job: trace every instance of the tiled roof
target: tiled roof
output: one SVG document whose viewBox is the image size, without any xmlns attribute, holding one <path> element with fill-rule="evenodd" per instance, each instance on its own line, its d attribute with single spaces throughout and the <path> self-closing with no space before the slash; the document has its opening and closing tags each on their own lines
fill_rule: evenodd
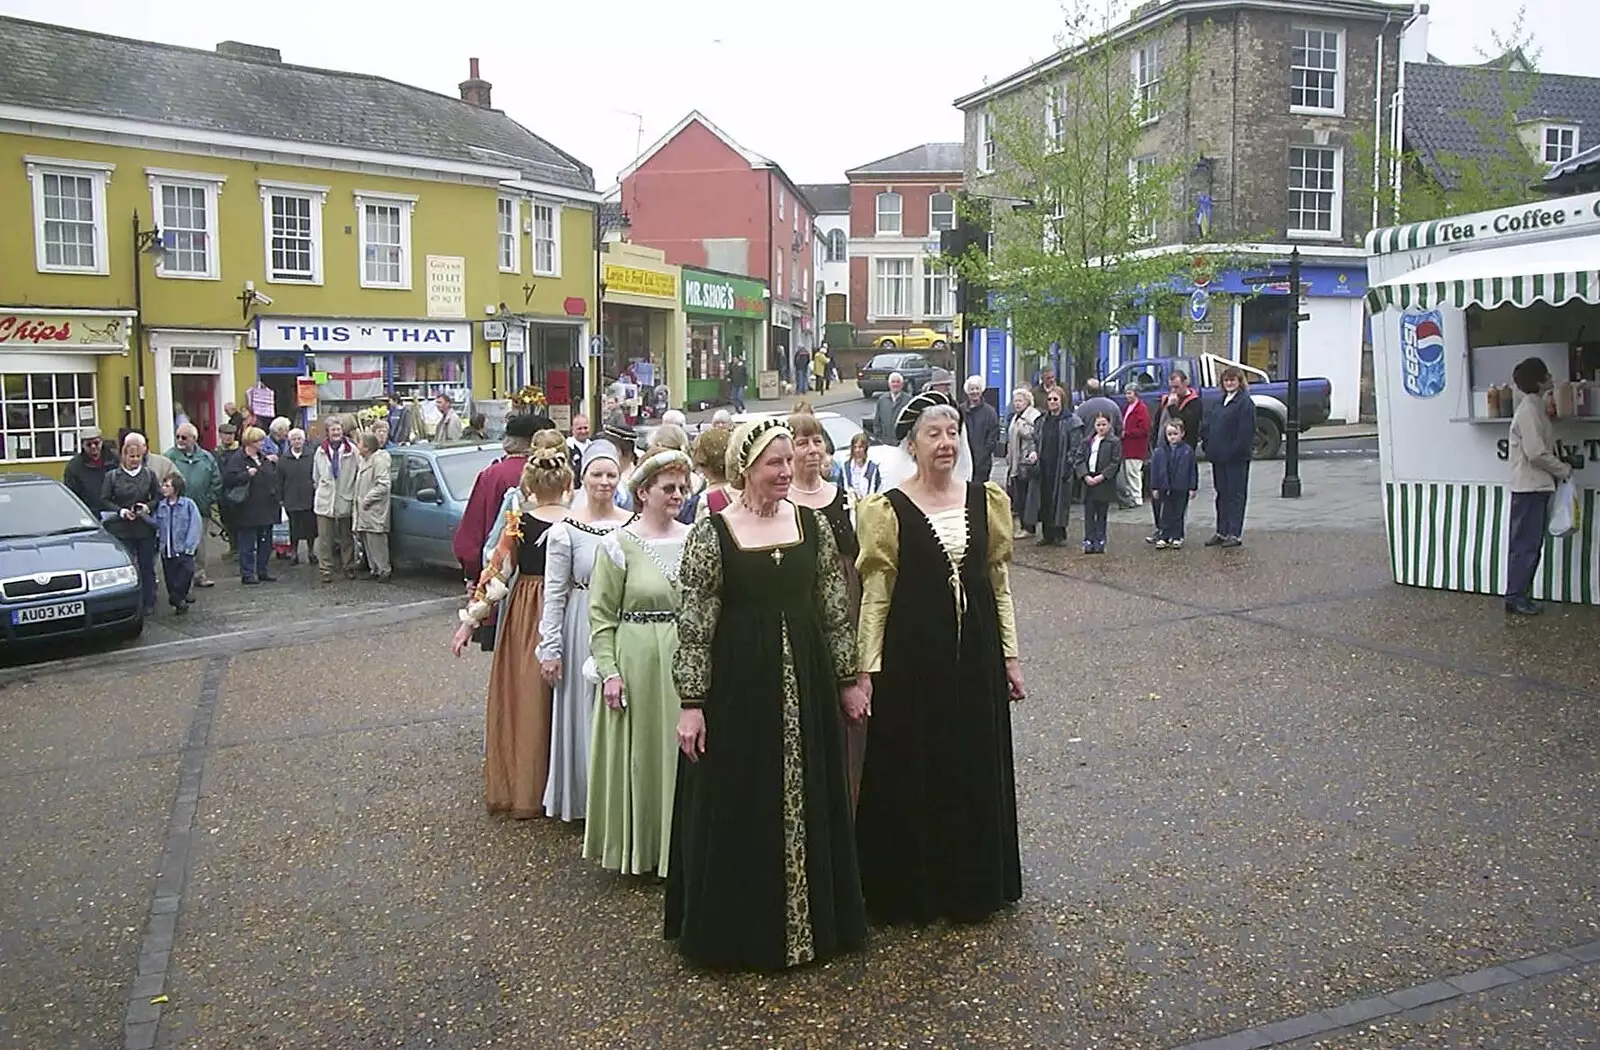
<svg viewBox="0 0 1600 1050">
<path fill-rule="evenodd" d="M 1408 145 L 1437 178 L 1440 174 L 1437 158 L 1441 153 L 1466 157 L 1481 156 L 1492 149 L 1466 115 L 1478 112 L 1492 118 L 1504 108 L 1502 78 L 1520 92 L 1532 90 L 1528 101 L 1517 114 L 1519 121 L 1548 121 L 1579 126 L 1579 146 L 1600 141 L 1600 78 L 1544 73 L 1503 72 L 1484 67 L 1407 63 L 1405 71 L 1405 134 Z"/>
<path fill-rule="evenodd" d="M 802 184 L 798 188 L 813 208 L 816 214 L 841 214 L 848 213 L 850 209 L 850 187 L 848 183 L 836 184 Z"/>
<path fill-rule="evenodd" d="M 592 170 L 499 111 L 480 108 L 455 98 L 374 76 L 311 68 L 130 39 L 11 18 L 0 18 L 8 56 L 0 65 L 0 103 L 325 146 L 340 146 L 443 160 L 515 167 L 528 179 L 574 189 L 594 190 Z"/>
<path fill-rule="evenodd" d="M 847 177 L 854 175 L 928 173 L 959 173 L 963 171 L 963 142 L 944 142 L 924 144 L 846 171 Z"/>
</svg>

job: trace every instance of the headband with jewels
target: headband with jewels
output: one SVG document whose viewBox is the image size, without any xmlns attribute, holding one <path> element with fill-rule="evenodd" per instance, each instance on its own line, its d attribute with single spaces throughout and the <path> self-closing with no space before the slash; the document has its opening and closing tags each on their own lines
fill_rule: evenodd
<svg viewBox="0 0 1600 1050">
<path fill-rule="evenodd" d="M 923 412 L 932 407 L 941 406 L 955 408 L 955 402 L 951 397 L 941 391 L 934 390 L 923 392 L 915 396 L 900 410 L 895 421 L 894 436 L 897 443 L 903 442 L 912 431 Z"/>
<path fill-rule="evenodd" d="M 679 469 L 687 473 L 692 472 L 692 465 L 687 455 L 676 449 L 661 449 L 645 457 L 632 472 L 628 480 L 629 492 L 636 501 L 640 490 L 647 486 L 656 475 L 668 469 Z"/>
<path fill-rule="evenodd" d="M 780 437 L 794 440 L 784 417 L 770 417 L 744 423 L 731 436 L 725 462 L 727 478 L 736 487 L 742 487 L 744 476 L 749 467 L 762 453 L 768 444 Z"/>
</svg>

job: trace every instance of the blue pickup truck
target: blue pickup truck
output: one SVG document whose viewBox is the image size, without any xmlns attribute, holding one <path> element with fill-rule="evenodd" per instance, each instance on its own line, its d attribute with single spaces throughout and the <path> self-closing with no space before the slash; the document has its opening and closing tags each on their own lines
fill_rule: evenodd
<svg viewBox="0 0 1600 1050">
<path fill-rule="evenodd" d="M 1168 391 L 1168 380 L 1172 371 L 1182 369 L 1189 377 L 1191 385 L 1200 393 L 1205 412 L 1208 416 L 1221 401 L 1220 374 L 1224 368 L 1231 366 L 1244 370 L 1255 409 L 1256 421 L 1253 459 L 1275 459 L 1282 453 L 1283 437 L 1287 428 L 1287 382 L 1270 380 L 1267 374 L 1255 368 L 1212 355 L 1195 357 L 1170 357 L 1141 359 L 1125 363 L 1102 380 L 1104 391 L 1120 401 L 1126 384 L 1137 383 L 1154 423 L 1160 396 Z M 1327 378 L 1303 377 L 1299 381 L 1299 415 L 1301 432 L 1326 423 L 1331 412 L 1331 382 Z"/>
</svg>

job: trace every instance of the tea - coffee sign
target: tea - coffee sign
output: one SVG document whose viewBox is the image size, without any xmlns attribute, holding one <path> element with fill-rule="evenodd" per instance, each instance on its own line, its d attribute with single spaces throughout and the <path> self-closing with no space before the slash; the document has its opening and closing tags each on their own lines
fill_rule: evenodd
<svg viewBox="0 0 1600 1050">
<path fill-rule="evenodd" d="M 762 318 L 765 314 L 765 287 L 761 282 L 735 276 L 695 271 L 685 267 L 682 278 L 682 299 L 685 312 L 706 315 Z"/>
</svg>

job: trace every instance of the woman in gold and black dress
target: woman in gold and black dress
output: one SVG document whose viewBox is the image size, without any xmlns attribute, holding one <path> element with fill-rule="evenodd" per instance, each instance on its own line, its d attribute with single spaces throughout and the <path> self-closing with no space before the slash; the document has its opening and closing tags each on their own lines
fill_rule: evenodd
<svg viewBox="0 0 1600 1050">
<path fill-rule="evenodd" d="M 733 435 L 728 454 L 729 479 L 740 492 L 734 505 L 695 524 L 686 543 L 680 570 L 682 596 L 675 678 L 683 709 L 679 722 L 680 765 L 664 930 L 686 957 L 709 968 L 771 971 L 824 959 L 855 948 L 865 939 L 865 924 L 846 778 L 843 716 L 861 718 L 867 701 L 856 681 L 855 645 L 834 535 L 820 516 L 789 501 L 793 443 L 781 421 L 748 422 Z"/>
<path fill-rule="evenodd" d="M 1012 544 L 1012 508 L 1002 489 L 991 482 L 961 482 L 955 472 L 963 437 L 959 415 L 948 395 L 931 391 L 914 398 L 899 414 L 895 432 L 914 463 L 914 475 L 898 489 L 864 500 L 857 509 L 863 596 L 859 636 L 862 679 L 871 674 L 871 720 L 857 816 L 857 839 L 868 913 L 885 921 L 979 920 L 1021 896 L 1021 881 L 1009 702 L 1024 696 L 1008 573 Z"/>
</svg>

